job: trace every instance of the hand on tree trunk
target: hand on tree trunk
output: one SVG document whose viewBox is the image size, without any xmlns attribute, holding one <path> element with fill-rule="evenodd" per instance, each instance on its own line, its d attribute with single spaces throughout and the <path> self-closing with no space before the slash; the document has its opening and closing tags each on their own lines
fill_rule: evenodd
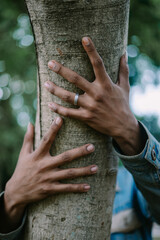
<svg viewBox="0 0 160 240">
<path fill-rule="evenodd" d="M 87 167 L 64 169 L 60 169 L 59 166 L 70 162 L 75 159 L 86 155 L 94 151 L 94 146 L 91 144 L 87 144 L 83 146 L 67 151 L 61 154 L 54 157 L 50 155 L 49 151 L 58 131 L 62 124 L 62 119 L 58 116 L 53 122 L 47 134 L 43 138 L 41 142 L 39 147 L 34 151 L 33 150 L 34 128 L 32 124 L 29 124 L 24 140 L 17 165 L 14 174 L 8 182 L 5 189 L 3 207 L 1 204 L 0 233 L 7 233 L 12 231 L 18 227 L 21 221 L 26 207 L 29 203 L 38 201 L 54 194 L 63 192 L 86 192 L 90 189 L 89 185 L 85 183 L 77 184 L 66 184 L 59 182 L 64 179 L 69 179 L 76 178 L 82 176 L 91 175 L 96 173 L 99 168 L 95 165 L 87 166 Z"/>
<path fill-rule="evenodd" d="M 83 46 L 87 53 L 93 67 L 95 75 L 95 81 L 91 83 L 76 73 L 53 60 L 48 63 L 49 68 L 69 81 L 84 91 L 84 93 L 78 97 L 77 105 L 80 107 L 77 109 L 67 108 L 54 103 L 49 103 L 49 107 L 55 112 L 61 115 L 78 119 L 83 121 L 90 126 L 100 132 L 108 135 L 114 138 L 124 154 L 133 155 L 140 153 L 146 143 L 142 135 L 138 122 L 131 111 L 129 105 L 129 91 L 130 87 L 129 82 L 129 73 L 126 54 L 123 55 L 120 60 L 119 77 L 116 84 L 113 83 L 107 73 L 102 60 L 95 48 L 93 43 L 90 38 L 84 37 L 82 41 Z M 52 81 L 48 81 L 44 84 L 51 93 L 65 101 L 74 104 L 75 98 L 75 94 L 57 86 Z"/>
</svg>

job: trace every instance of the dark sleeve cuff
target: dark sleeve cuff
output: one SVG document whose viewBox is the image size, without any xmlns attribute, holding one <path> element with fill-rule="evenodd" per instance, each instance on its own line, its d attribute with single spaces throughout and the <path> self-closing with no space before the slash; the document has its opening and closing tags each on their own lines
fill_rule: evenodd
<svg viewBox="0 0 160 240">
<path fill-rule="evenodd" d="M 20 235 L 24 226 L 26 219 L 27 213 L 25 212 L 24 216 L 21 223 L 19 227 L 13 231 L 5 234 L 0 233 L 0 240 L 19 240 L 21 239 Z M 5 192 L 3 192 L 1 193 L 0 194 L 0 204 L 2 199 L 3 199 L 4 193 Z"/>
</svg>

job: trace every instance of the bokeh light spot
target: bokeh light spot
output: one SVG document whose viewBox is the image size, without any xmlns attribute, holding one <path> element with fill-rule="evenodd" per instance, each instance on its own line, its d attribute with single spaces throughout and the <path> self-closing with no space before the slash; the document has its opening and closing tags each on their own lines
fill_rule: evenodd
<svg viewBox="0 0 160 240">
<path fill-rule="evenodd" d="M 4 89 L 0 88 L 0 99 L 2 99 L 3 95 L 3 90 Z"/>
<path fill-rule="evenodd" d="M 25 82 L 25 93 L 30 94 L 31 94 L 35 91 L 36 83 L 32 80 L 28 80 L 30 81 Z"/>
<path fill-rule="evenodd" d="M 127 48 L 128 55 L 130 58 L 134 58 L 138 56 L 139 52 L 139 49 L 134 45 L 129 45 Z"/>
<path fill-rule="evenodd" d="M 25 35 L 25 30 L 22 28 L 20 28 L 16 30 L 13 32 L 13 39 L 17 40 L 21 40 Z"/>
<path fill-rule="evenodd" d="M 24 83 L 20 80 L 13 80 L 9 85 L 13 94 L 20 94 L 24 92 Z"/>
<path fill-rule="evenodd" d="M 20 126 L 22 127 L 26 127 L 28 124 L 28 123 L 30 120 L 29 114 L 25 112 L 20 112 L 17 117 L 17 121 Z"/>
<path fill-rule="evenodd" d="M 24 14 L 20 14 L 17 19 L 19 26 L 23 28 L 28 28 L 29 26 L 29 19 L 28 15 Z"/>
<path fill-rule="evenodd" d="M 10 89 L 8 87 L 4 87 L 3 90 L 3 95 L 2 100 L 6 100 L 10 97 L 11 93 Z"/>
<path fill-rule="evenodd" d="M 0 87 L 4 87 L 7 86 L 10 80 L 11 79 L 9 74 L 6 73 L 6 74 L 1 75 L 0 78 Z"/>
<path fill-rule="evenodd" d="M 10 103 L 11 107 L 15 110 L 19 110 L 18 109 L 22 108 L 22 107 L 24 103 L 24 99 L 22 95 L 16 95 L 12 96 L 12 97 L 10 101 Z"/>
<path fill-rule="evenodd" d="M 31 45 L 33 43 L 34 39 L 32 35 L 26 35 L 21 39 L 20 44 L 22 47 L 27 47 Z"/>
</svg>

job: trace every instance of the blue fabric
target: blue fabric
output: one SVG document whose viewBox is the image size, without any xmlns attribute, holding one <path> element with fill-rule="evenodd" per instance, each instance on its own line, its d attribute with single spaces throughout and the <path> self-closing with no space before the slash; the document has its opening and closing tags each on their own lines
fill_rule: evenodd
<svg viewBox="0 0 160 240">
<path fill-rule="evenodd" d="M 135 231 L 130 233 L 117 233 L 111 234 L 111 240 L 139 240 L 143 239 L 142 236 L 141 232 L 138 230 Z M 147 240 L 150 238 L 144 238 Z"/>
<path fill-rule="evenodd" d="M 113 209 L 113 214 L 116 214 L 120 212 L 121 211 L 128 209 L 133 208 L 134 189 L 134 181 L 132 176 L 131 175 L 125 168 L 121 167 L 118 172 L 117 179 L 117 185 L 120 191 L 116 192 Z"/>
<path fill-rule="evenodd" d="M 114 201 L 113 210 L 113 215 L 128 209 L 134 209 L 137 214 L 138 219 L 139 219 L 142 224 L 142 228 L 136 230 L 129 233 L 112 233 L 111 236 L 111 240 L 142 240 L 151 240 L 151 236 L 152 218 L 151 214 L 148 208 L 148 204 L 143 196 L 136 186 L 135 182 L 131 174 L 123 167 L 121 167 L 118 172 L 117 179 L 118 190 L 116 193 Z"/>
<path fill-rule="evenodd" d="M 121 193 L 116 193 L 113 211 L 113 215 L 114 214 L 133 206 L 136 211 L 138 217 L 142 223 L 142 227 L 134 232 L 126 234 L 120 233 L 112 234 L 112 240 L 120 239 L 151 240 L 151 231 L 153 220 L 160 224 L 160 160 L 160 145 L 158 142 L 151 134 L 142 123 L 139 123 L 141 128 L 147 135 L 148 139 L 144 148 L 142 152 L 135 156 L 126 156 L 121 153 L 114 142 L 115 150 L 120 159 L 127 170 L 123 169 L 119 171 L 117 180 L 120 187 L 122 191 Z M 155 152 L 155 158 L 153 158 L 153 149 Z M 132 174 L 130 175 L 124 171 L 128 171 Z M 122 205 L 120 205 L 120 200 L 121 202 Z M 132 239 L 130 235 L 132 235 Z M 129 236 L 129 238 L 126 237 Z"/>
</svg>

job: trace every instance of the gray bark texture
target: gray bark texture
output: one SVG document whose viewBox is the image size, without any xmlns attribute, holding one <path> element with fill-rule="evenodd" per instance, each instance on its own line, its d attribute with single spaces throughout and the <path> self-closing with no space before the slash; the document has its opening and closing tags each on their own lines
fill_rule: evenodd
<svg viewBox="0 0 160 240">
<path fill-rule="evenodd" d="M 26 0 L 26 2 L 34 32 L 37 56 L 38 68 L 38 106 L 36 130 L 36 146 L 38 145 L 41 137 L 45 134 L 56 115 L 48 109 L 48 102 L 55 101 L 65 106 L 71 106 L 48 93 L 44 87 L 44 82 L 48 80 L 53 80 L 55 84 L 74 92 L 83 93 L 78 89 L 69 83 L 64 79 L 49 70 L 47 64 L 49 60 L 54 59 L 77 72 L 89 81 L 94 81 L 94 76 L 92 67 L 86 54 L 81 44 L 82 37 L 87 36 L 91 37 L 94 42 L 97 49 L 104 61 L 107 71 L 114 82 L 117 81 L 119 62 L 120 57 L 125 51 L 127 42 L 129 7 L 129 0 Z M 65 118 L 63 126 L 57 137 L 52 150 L 52 154 L 58 154 L 75 147 L 80 146 L 86 143 L 93 143 L 95 146 L 95 152 L 88 156 L 67 165 L 65 167 L 75 167 L 86 166 L 92 164 L 96 164 L 100 167 L 97 175 L 76 180 L 66 181 L 64 182 L 85 182 L 91 184 L 91 189 L 88 193 L 78 194 L 68 194 L 56 195 L 38 203 L 33 204 L 29 209 L 27 222 L 24 235 L 24 240 L 106 240 L 110 239 L 110 231 L 112 211 L 112 207 L 114 198 L 116 174 L 117 170 L 117 160 L 112 148 L 111 139 L 95 131 L 81 122 L 73 119 Z"/>
</svg>

